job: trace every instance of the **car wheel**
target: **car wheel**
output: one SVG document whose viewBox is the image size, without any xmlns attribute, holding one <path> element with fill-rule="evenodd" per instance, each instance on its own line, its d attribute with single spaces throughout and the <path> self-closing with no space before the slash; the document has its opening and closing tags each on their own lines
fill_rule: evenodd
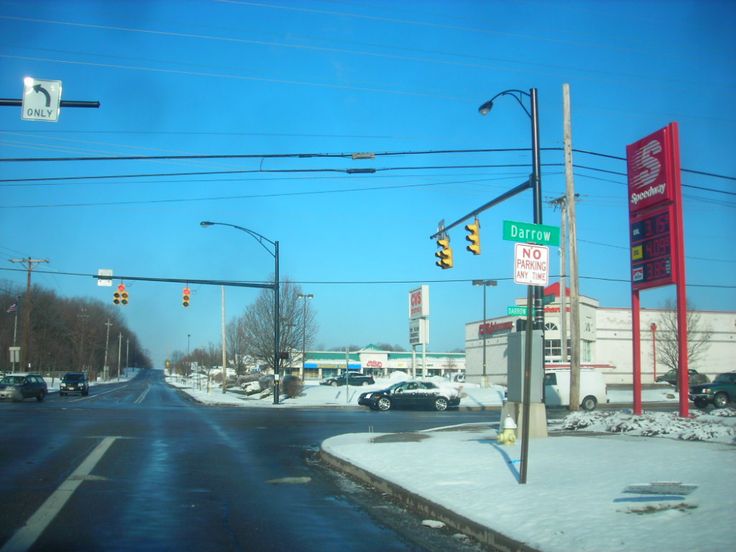
<svg viewBox="0 0 736 552">
<path fill-rule="evenodd" d="M 387 397 L 381 397 L 377 402 L 377 406 L 379 410 L 384 411 L 388 411 L 391 407 L 391 400 Z"/>
<path fill-rule="evenodd" d="M 729 401 L 728 395 L 724 392 L 719 392 L 715 394 L 713 401 L 715 408 L 722 408 L 726 406 Z"/>
<path fill-rule="evenodd" d="M 593 396 L 586 396 L 581 403 L 581 407 L 586 411 L 591 411 L 595 409 L 597 405 L 597 399 Z"/>
<path fill-rule="evenodd" d="M 88 391 L 83 391 L 82 394 L 83 396 L 87 396 L 89 395 L 89 391 L 87 390 Z"/>
<path fill-rule="evenodd" d="M 705 409 L 707 405 L 707 401 L 699 398 L 694 400 L 694 403 L 696 407 L 701 409 Z"/>
<path fill-rule="evenodd" d="M 65 396 L 65 393 L 60 391 L 59 395 L 61 396 Z"/>
<path fill-rule="evenodd" d="M 447 409 L 448 405 L 448 400 L 443 397 L 439 397 L 435 399 L 434 403 L 434 407 L 436 411 L 444 411 Z"/>
<path fill-rule="evenodd" d="M 45 394 L 43 391 L 39 393 L 36 398 L 38 402 L 42 402 L 44 400 Z"/>
</svg>

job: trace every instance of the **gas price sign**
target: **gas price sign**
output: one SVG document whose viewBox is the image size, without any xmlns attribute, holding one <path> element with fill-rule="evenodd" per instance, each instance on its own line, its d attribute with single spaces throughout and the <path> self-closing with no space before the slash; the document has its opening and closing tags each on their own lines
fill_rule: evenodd
<svg viewBox="0 0 736 552">
<path fill-rule="evenodd" d="M 675 272 L 672 256 L 675 247 L 674 240 L 674 234 L 671 230 L 673 218 L 672 206 L 667 207 L 654 211 L 642 217 L 633 219 L 630 228 L 632 285 L 635 290 L 670 284 L 675 281 Z"/>
</svg>

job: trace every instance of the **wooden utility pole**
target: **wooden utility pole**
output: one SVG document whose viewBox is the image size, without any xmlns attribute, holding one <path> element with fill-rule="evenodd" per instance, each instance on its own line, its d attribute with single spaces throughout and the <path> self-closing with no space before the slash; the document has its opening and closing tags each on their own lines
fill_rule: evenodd
<svg viewBox="0 0 736 552">
<path fill-rule="evenodd" d="M 579 282 L 577 249 L 575 196 L 572 151 L 572 135 L 570 89 L 569 84 L 563 84 L 563 132 L 565 167 L 566 183 L 566 204 L 569 222 L 570 260 L 570 286 L 571 314 L 570 318 L 571 334 L 570 393 L 570 410 L 578 410 L 580 402 L 580 368 L 581 354 L 579 296 Z"/>
<path fill-rule="evenodd" d="M 26 265 L 27 275 L 27 287 L 22 307 L 23 323 L 23 346 L 21 352 L 21 365 L 30 369 L 30 364 L 31 358 L 30 353 L 31 331 L 32 295 L 31 276 L 34 264 L 43 263 L 48 263 L 49 261 L 45 259 L 33 259 L 29 257 L 20 259 L 9 259 L 13 263 L 21 263 Z"/>
<path fill-rule="evenodd" d="M 567 237 L 567 230 L 568 224 L 566 196 L 562 196 L 549 202 L 550 204 L 561 209 L 561 226 L 560 271 L 560 311 L 561 361 L 567 363 L 569 360 L 567 352 L 567 293 L 567 252 L 568 248 Z"/>
</svg>

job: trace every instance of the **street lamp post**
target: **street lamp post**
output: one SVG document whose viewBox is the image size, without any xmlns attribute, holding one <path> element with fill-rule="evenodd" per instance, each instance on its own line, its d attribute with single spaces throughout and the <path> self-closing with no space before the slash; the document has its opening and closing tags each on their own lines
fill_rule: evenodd
<svg viewBox="0 0 736 552">
<path fill-rule="evenodd" d="M 302 337 L 302 364 L 300 378 L 304 382 L 305 366 L 306 333 L 307 313 L 307 299 L 314 299 L 314 294 L 298 294 L 296 298 L 300 298 L 304 300 L 303 304 Z"/>
<path fill-rule="evenodd" d="M 237 225 L 227 223 L 207 221 L 203 221 L 199 223 L 203 227 L 207 227 L 215 225 L 226 226 L 240 230 L 248 234 L 258 241 L 265 250 L 274 257 L 275 264 L 274 273 L 274 283 L 272 287 L 274 291 L 274 398 L 274 404 L 279 404 L 280 355 L 279 353 L 280 333 L 280 311 L 279 298 L 280 292 L 279 288 L 280 284 L 279 277 L 279 240 L 273 241 L 254 231 Z M 269 249 L 266 243 L 270 244 L 274 250 Z"/>
<path fill-rule="evenodd" d="M 483 286 L 483 325 L 485 326 L 487 322 L 486 305 L 486 292 L 488 286 L 497 286 L 497 280 L 473 280 L 472 283 L 475 286 Z M 483 334 L 482 376 L 481 384 L 484 388 L 488 386 L 486 360 L 486 344 L 487 332 L 484 327 Z"/>
<path fill-rule="evenodd" d="M 534 328 L 541 331 L 542 345 L 544 349 L 544 332 L 543 291 L 542 286 L 527 286 L 527 319 L 523 383 L 522 414 L 523 423 L 521 445 L 519 482 L 525 485 L 527 477 L 529 428 L 531 424 L 530 415 L 531 359 L 532 351 L 532 316 L 534 320 Z M 487 115 L 493 107 L 493 101 L 497 98 L 505 95 L 512 96 L 531 119 L 532 163 L 532 172 L 529 183 L 532 189 L 533 211 L 533 224 L 542 224 L 541 181 L 537 88 L 532 88 L 527 92 L 516 89 L 505 90 L 497 94 L 478 108 L 481 115 Z M 523 102 L 522 97 L 530 98 L 531 111 L 527 109 Z M 544 353 L 542 349 L 542 363 L 544 363 Z"/>
</svg>

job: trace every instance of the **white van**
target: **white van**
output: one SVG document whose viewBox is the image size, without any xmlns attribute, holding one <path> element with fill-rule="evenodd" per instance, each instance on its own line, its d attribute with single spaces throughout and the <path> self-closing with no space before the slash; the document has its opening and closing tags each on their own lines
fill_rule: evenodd
<svg viewBox="0 0 736 552">
<path fill-rule="evenodd" d="M 608 403 L 606 384 L 602 373 L 592 369 L 580 369 L 580 395 L 581 401 L 580 405 L 583 410 L 589 411 L 595 409 L 598 403 Z M 570 398 L 570 368 L 566 369 L 558 369 L 546 370 L 544 378 L 545 404 L 549 406 L 568 406 Z"/>
</svg>

